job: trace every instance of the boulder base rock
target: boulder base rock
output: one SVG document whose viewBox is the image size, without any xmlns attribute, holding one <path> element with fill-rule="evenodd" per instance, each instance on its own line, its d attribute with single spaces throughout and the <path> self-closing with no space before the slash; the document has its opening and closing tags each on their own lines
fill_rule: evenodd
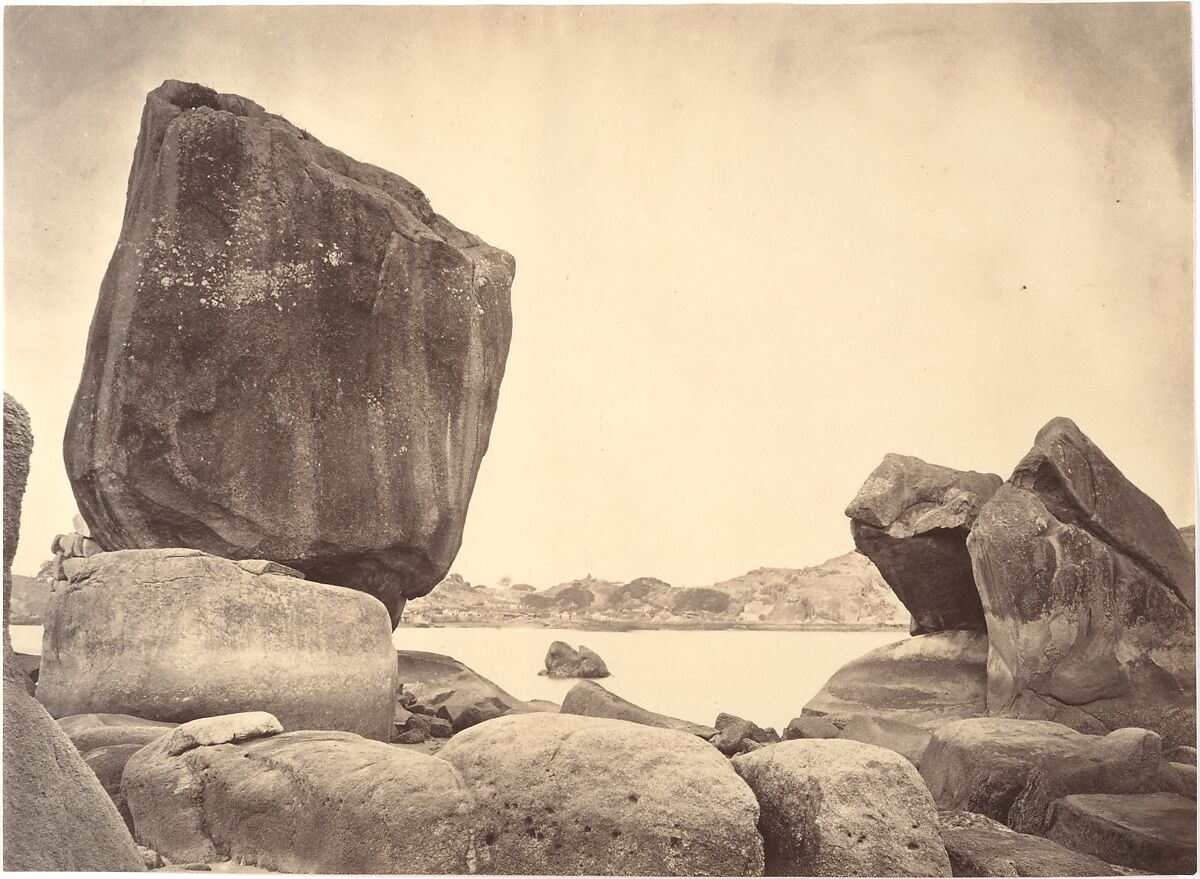
<svg viewBox="0 0 1200 879">
<path fill-rule="evenodd" d="M 985 630 L 985 622 L 964 540 L 979 510 L 1002 482 L 999 476 L 932 465 L 918 458 L 889 454 L 869 477 L 846 510 L 856 547 L 871 560 L 911 614 L 913 635 L 956 629 Z"/>
<path fill-rule="evenodd" d="M 3 777 L 3 855 L 5 871 L 92 871 L 135 872 L 144 870 L 142 858 L 116 807 L 87 764 L 44 708 L 16 682 L 4 680 Z"/>
<path fill-rule="evenodd" d="M 1109 864 L 1097 858 L 1070 850 L 1055 842 L 1039 837 L 1015 832 L 1007 828 L 949 826 L 943 822 L 940 830 L 949 858 L 953 875 L 957 877 L 1002 877 L 1107 876 L 1115 872 Z"/>
<path fill-rule="evenodd" d="M 57 722 L 81 754 L 104 747 L 120 745 L 145 745 L 174 728 L 175 724 L 150 720 L 122 714 L 83 714 L 60 717 Z"/>
<path fill-rule="evenodd" d="M 600 678 L 609 677 L 610 673 L 602 658 L 583 644 L 577 651 L 563 641 L 553 641 L 549 648 L 544 661 L 545 670 L 538 673 L 557 678 Z"/>
<path fill-rule="evenodd" d="M 70 577 L 53 591 L 48 609 L 38 696 L 52 714 L 117 713 L 176 723 L 208 716 L 258 710 L 270 711 L 286 725 L 310 729 L 342 729 L 386 741 L 390 732 L 396 680 L 395 655 L 386 611 L 378 601 L 363 593 L 274 573 L 253 574 L 236 563 L 190 549 L 109 552 L 65 563 Z"/>
<path fill-rule="evenodd" d="M 986 715 L 988 642 L 986 633 L 959 631 L 917 636 L 878 648 L 846 664 L 835 673 L 816 696 L 803 707 L 802 715 L 826 718 L 841 728 L 855 715 L 873 715 L 929 729 L 953 720 Z"/>
<path fill-rule="evenodd" d="M 653 712 L 631 703 L 592 681 L 582 681 L 569 690 L 560 708 L 561 714 L 617 719 L 652 727 L 671 729 L 688 733 L 707 740 L 711 739 L 718 733 L 715 728 Z"/>
<path fill-rule="evenodd" d="M 68 422 L 63 456 L 79 508 L 105 549 L 193 547 L 227 558 L 270 558 L 301 570 L 315 580 L 368 591 L 383 601 L 396 622 L 406 599 L 425 594 L 445 575 L 461 543 L 465 514 L 489 436 L 511 334 L 509 292 L 516 265 L 511 257 L 437 215 L 419 188 L 387 171 L 354 160 L 245 98 L 170 80 L 146 97 L 121 234 L 100 291 L 81 381 Z"/>
<path fill-rule="evenodd" d="M 1188 875 L 1196 873 L 1196 843 L 1197 813 L 1195 802 L 1170 793 L 1138 795 L 1104 794 L 1082 794 L 1065 797 L 1055 804 L 1047 837 L 1075 850 L 1084 852 L 1112 863 L 1155 873 Z"/>
<path fill-rule="evenodd" d="M 1160 732 L 1170 744 L 1195 744 L 1195 669 L 1194 566 L 1182 539 L 1158 506 L 1128 482 L 1079 429 L 1066 419 L 1056 419 L 1040 431 L 1034 448 L 1015 470 L 1012 482 L 999 489 L 981 511 L 967 540 L 989 627 L 988 709 L 992 714 L 1054 720 L 1091 734 L 1124 727 L 1144 727 Z"/>
<path fill-rule="evenodd" d="M 950 876 L 950 865 L 940 835 L 933 801 L 912 764 L 894 752 L 862 743 L 837 740 L 797 740 L 764 747 L 733 759 L 733 766 L 756 794 L 762 813 L 759 824 L 764 840 L 766 874 L 786 876 Z"/>
<path fill-rule="evenodd" d="M 11 566 L 16 553 L 19 536 L 21 508 L 29 471 L 29 462 L 33 444 L 33 438 L 28 412 L 6 392 L 3 397 L 3 620 L 1 625 L 3 642 L 3 679 L 17 682 L 29 693 L 34 692 L 29 680 L 15 662 L 8 626 L 11 619 L 13 582 Z"/>
<path fill-rule="evenodd" d="M 453 731 L 457 732 L 477 723 L 510 713 L 523 713 L 531 709 L 523 702 L 457 660 L 444 655 L 421 651 L 398 650 L 395 655 L 401 697 L 429 714 L 449 721 Z"/>
<path fill-rule="evenodd" d="M 849 719 L 841 734 L 841 738 L 874 745 L 892 750 L 902 755 L 915 766 L 919 766 L 923 755 L 931 739 L 931 732 L 926 729 L 889 718 L 871 715 L 858 715 Z"/>
<path fill-rule="evenodd" d="M 271 735 L 242 742 L 198 746 L 172 756 L 165 738 L 142 749 L 127 763 L 122 784 L 139 840 L 175 863 L 212 863 L 230 859 L 288 873 L 432 874 L 468 872 L 471 842 L 472 799 L 454 769 L 443 760 L 342 732 L 301 731 Z"/>
<path fill-rule="evenodd" d="M 124 768 L 130 758 L 145 746 L 140 744 L 115 744 L 89 750 L 82 755 L 85 763 L 96 776 L 103 789 L 107 793 L 131 832 L 133 828 L 133 822 L 120 786 Z"/>
<path fill-rule="evenodd" d="M 755 825 L 760 811 L 753 795 L 717 750 L 691 736 L 679 732 L 603 718 L 534 713 L 488 721 L 455 736 L 439 753 L 460 772 L 479 805 L 478 868 L 482 873 L 584 875 L 760 875 L 763 867 L 762 843 Z"/>
</svg>

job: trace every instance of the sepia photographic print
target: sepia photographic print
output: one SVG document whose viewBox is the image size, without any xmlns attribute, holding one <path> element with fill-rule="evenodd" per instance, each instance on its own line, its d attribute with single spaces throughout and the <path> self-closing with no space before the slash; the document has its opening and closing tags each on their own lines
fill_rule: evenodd
<svg viewBox="0 0 1200 879">
<path fill-rule="evenodd" d="M 3 20 L 4 674 L 2 859 L 4 871 L 559 876 L 1109 876 L 1196 873 L 1193 11 L 1189 3 L 835 5 L 6 6 Z"/>
</svg>

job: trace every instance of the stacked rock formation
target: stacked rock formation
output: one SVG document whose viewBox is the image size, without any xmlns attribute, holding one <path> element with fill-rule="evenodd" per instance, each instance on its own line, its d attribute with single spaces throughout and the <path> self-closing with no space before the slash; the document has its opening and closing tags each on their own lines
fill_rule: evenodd
<svg viewBox="0 0 1200 879">
<path fill-rule="evenodd" d="M 395 623 L 406 599 L 426 594 L 444 576 L 458 550 L 470 496 L 489 437 L 511 333 L 509 292 L 515 268 L 513 258 L 437 215 L 420 189 L 395 174 L 355 161 L 248 99 L 170 80 L 148 95 L 130 179 L 124 222 L 93 319 L 82 380 L 71 412 L 63 454 L 80 511 L 107 550 L 188 547 L 231 559 L 269 558 L 304 572 L 310 579 L 366 591 L 383 601 Z"/>
</svg>

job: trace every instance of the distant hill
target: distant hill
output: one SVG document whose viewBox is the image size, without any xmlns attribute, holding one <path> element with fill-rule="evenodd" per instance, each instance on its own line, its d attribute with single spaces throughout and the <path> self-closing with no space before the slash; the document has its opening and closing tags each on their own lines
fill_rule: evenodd
<svg viewBox="0 0 1200 879">
<path fill-rule="evenodd" d="M 512 587 L 471 586 L 460 575 L 451 574 L 427 597 L 409 602 L 404 619 L 411 623 L 486 625 L 530 623 L 636 627 L 740 626 L 770 628 L 838 627 L 869 628 L 907 627 L 910 616 L 867 558 L 854 550 L 815 566 L 800 569 L 762 568 L 704 587 L 680 588 L 648 575 L 624 583 L 587 576 L 540 590 Z"/>
<path fill-rule="evenodd" d="M 12 586 L 9 623 L 15 625 L 41 625 L 50 591 L 50 584 L 40 580 L 26 576 L 14 574 L 12 578 Z"/>
</svg>

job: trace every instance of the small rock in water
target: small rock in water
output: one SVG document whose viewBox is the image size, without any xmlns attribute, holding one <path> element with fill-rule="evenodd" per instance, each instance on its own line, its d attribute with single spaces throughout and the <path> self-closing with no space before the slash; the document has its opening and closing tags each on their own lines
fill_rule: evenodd
<svg viewBox="0 0 1200 879">
<path fill-rule="evenodd" d="M 598 654 L 582 644 L 578 650 L 561 641 L 553 641 L 545 657 L 545 670 L 538 673 L 557 678 L 602 678 L 611 676 L 607 666 Z"/>
</svg>

